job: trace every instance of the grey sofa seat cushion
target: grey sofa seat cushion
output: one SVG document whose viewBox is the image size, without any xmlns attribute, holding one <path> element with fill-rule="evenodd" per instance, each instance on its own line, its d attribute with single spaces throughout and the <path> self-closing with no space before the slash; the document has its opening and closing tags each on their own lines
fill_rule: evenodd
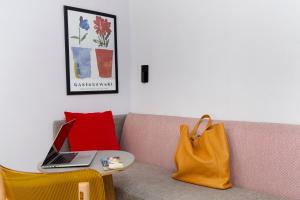
<svg viewBox="0 0 300 200">
<path fill-rule="evenodd" d="M 171 178 L 171 173 L 159 167 L 151 165 L 137 162 L 124 171 L 114 175 L 114 183 L 116 191 L 117 200 L 188 200 L 278 200 L 278 198 L 271 197 L 266 195 L 244 189 L 236 187 L 226 190 L 219 190 L 177 181 Z"/>
</svg>

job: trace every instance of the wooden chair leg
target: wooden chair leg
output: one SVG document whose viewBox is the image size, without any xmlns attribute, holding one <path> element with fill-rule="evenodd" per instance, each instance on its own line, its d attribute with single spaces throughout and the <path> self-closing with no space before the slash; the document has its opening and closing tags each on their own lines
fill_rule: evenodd
<svg viewBox="0 0 300 200">
<path fill-rule="evenodd" d="M 90 198 L 90 190 L 89 183 L 87 182 L 80 182 L 78 185 L 79 192 L 78 194 L 79 200 L 89 200 Z"/>
<path fill-rule="evenodd" d="M 0 200 L 6 200 L 5 190 L 4 185 L 3 179 L 1 175 L 1 168 L 0 170 Z"/>
</svg>

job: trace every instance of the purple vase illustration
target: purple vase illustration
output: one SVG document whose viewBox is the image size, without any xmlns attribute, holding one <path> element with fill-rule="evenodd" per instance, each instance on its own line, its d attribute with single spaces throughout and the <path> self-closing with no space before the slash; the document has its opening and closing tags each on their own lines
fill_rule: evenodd
<svg viewBox="0 0 300 200">
<path fill-rule="evenodd" d="M 72 47 L 72 50 L 74 62 L 74 69 L 76 78 L 82 79 L 85 78 L 90 78 L 91 76 L 91 58 L 90 54 L 91 50 L 90 48 Z"/>
</svg>

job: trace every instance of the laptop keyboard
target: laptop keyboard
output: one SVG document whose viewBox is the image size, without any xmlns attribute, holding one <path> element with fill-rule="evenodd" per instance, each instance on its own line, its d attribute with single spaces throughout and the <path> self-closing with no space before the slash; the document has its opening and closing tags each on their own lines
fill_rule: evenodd
<svg viewBox="0 0 300 200">
<path fill-rule="evenodd" d="M 61 154 L 54 159 L 51 163 L 52 164 L 61 164 L 70 163 L 78 153 L 69 153 L 65 154 Z"/>
</svg>

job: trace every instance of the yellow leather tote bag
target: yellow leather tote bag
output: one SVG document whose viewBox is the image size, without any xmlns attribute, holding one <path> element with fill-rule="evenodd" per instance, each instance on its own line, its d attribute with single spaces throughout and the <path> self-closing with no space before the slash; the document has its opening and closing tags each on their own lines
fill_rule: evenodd
<svg viewBox="0 0 300 200">
<path fill-rule="evenodd" d="M 173 178 L 182 181 L 218 189 L 226 189 L 231 187 L 232 185 L 230 181 L 230 163 L 229 148 L 223 123 L 213 124 L 209 115 L 203 115 L 199 121 L 196 124 L 190 134 L 189 131 L 189 127 L 184 124 L 180 126 L 180 137 L 175 156 L 175 163 L 178 171 L 173 174 Z M 205 129 L 201 135 L 197 137 L 197 130 L 204 119 L 209 119 Z"/>
</svg>

